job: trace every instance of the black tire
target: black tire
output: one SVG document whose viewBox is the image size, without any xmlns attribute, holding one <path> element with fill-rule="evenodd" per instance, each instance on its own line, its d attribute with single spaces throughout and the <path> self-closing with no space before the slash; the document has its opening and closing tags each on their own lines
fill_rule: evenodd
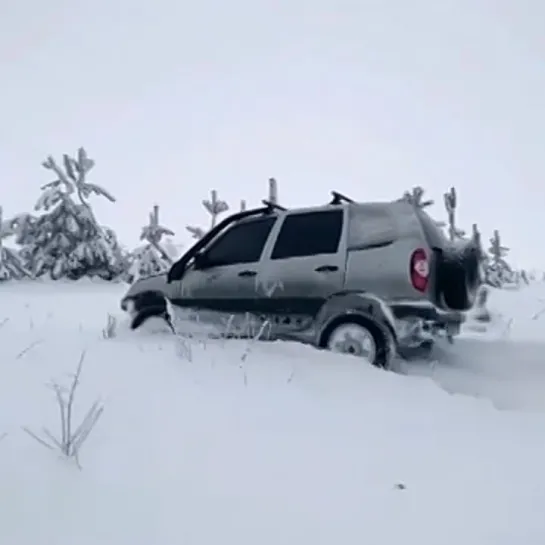
<svg viewBox="0 0 545 545">
<path fill-rule="evenodd" d="M 438 275 L 441 295 L 445 304 L 448 309 L 458 311 L 465 311 L 471 309 L 474 303 L 480 283 L 479 265 L 478 252 L 473 248 L 469 248 L 462 252 L 457 254 L 450 255 L 441 261 L 438 270 Z"/>
<path fill-rule="evenodd" d="M 121 302 L 121 309 L 131 314 L 130 330 L 136 330 L 152 317 L 158 317 L 164 320 L 170 329 L 175 332 L 172 318 L 169 314 L 166 296 L 162 292 L 148 290 L 125 298 Z"/>
<path fill-rule="evenodd" d="M 139 328 L 151 318 L 154 317 L 162 319 L 172 332 L 175 334 L 176 332 L 171 318 L 167 312 L 159 307 L 144 307 L 138 314 L 132 318 L 130 325 L 130 330 L 135 330 Z"/>
<path fill-rule="evenodd" d="M 394 336 L 386 325 L 380 325 L 374 320 L 368 317 L 355 315 L 356 316 L 343 316 L 334 320 L 326 327 L 321 336 L 319 344 L 321 348 L 332 350 L 330 342 L 335 332 L 345 325 L 352 324 L 360 327 L 366 330 L 371 336 L 375 346 L 375 352 L 374 357 L 371 362 L 373 366 L 384 369 L 390 369 L 392 361 L 396 354 L 394 340 Z M 347 350 L 345 353 L 357 354 Z"/>
</svg>

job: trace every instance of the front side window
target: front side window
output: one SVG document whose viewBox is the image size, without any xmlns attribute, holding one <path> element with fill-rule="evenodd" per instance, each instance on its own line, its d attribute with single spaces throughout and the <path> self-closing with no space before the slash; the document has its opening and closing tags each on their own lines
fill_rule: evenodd
<svg viewBox="0 0 545 545">
<path fill-rule="evenodd" d="M 271 256 L 272 260 L 316 255 L 333 254 L 337 252 L 341 236 L 343 224 L 343 213 L 342 209 L 295 213 L 287 216 L 282 225 Z"/>
<path fill-rule="evenodd" d="M 205 253 L 205 259 L 207 267 L 223 266 L 227 265 L 251 263 L 258 262 L 260 258 L 267 240 L 275 221 L 273 217 L 260 218 L 242 222 L 233 226 L 216 240 Z"/>
</svg>

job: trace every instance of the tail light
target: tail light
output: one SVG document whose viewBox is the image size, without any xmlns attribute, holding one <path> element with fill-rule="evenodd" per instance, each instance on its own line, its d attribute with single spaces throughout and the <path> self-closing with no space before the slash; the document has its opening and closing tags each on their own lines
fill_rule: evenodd
<svg viewBox="0 0 545 545">
<path fill-rule="evenodd" d="M 421 292 L 425 292 L 428 286 L 429 276 L 429 260 L 425 250 L 421 248 L 415 250 L 411 256 L 410 263 L 410 275 L 412 284 L 415 289 Z"/>
</svg>

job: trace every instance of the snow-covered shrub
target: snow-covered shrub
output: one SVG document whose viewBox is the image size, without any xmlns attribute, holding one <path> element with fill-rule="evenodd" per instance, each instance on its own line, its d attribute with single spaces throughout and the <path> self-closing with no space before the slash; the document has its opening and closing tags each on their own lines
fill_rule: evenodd
<svg viewBox="0 0 545 545">
<path fill-rule="evenodd" d="M 140 239 L 145 243 L 134 250 L 131 256 L 131 263 L 129 267 L 127 281 L 133 282 L 143 277 L 161 273 L 167 271 L 172 264 L 174 259 L 164 247 L 161 240 L 165 236 L 174 236 L 174 232 L 160 224 L 159 219 L 159 206 L 155 205 L 149 216 L 149 221 L 147 225 L 142 228 Z"/>
<path fill-rule="evenodd" d="M 30 273 L 26 267 L 24 260 L 17 249 L 5 246 L 5 241 L 14 235 L 15 233 L 10 222 L 3 220 L 3 210 L 0 205 L 0 281 L 15 280 L 19 280 L 30 276 Z"/>
<path fill-rule="evenodd" d="M 22 246 L 22 254 L 36 278 L 47 274 L 54 280 L 64 278 L 75 280 L 85 277 L 98 277 L 109 281 L 119 276 L 124 271 L 116 235 L 111 229 L 106 229 L 98 224 L 88 200 L 93 195 L 103 197 L 111 202 L 115 202 L 115 198 L 102 187 L 90 182 L 86 179 L 95 162 L 89 158 L 84 149 L 79 148 L 76 159 L 64 154 L 62 167 L 50 156 L 41 164 L 44 168 L 55 174 L 55 179 L 41 187 L 42 193 L 35 206 L 36 216 L 26 214 L 18 216 L 12 221 L 16 235 L 16 242 Z"/>
<path fill-rule="evenodd" d="M 82 354 L 76 371 L 68 388 L 54 381 L 50 386 L 54 392 L 59 409 L 60 419 L 59 426 L 61 432 L 57 435 L 44 426 L 41 435 L 23 426 L 24 431 L 31 437 L 43 446 L 51 450 L 60 451 L 63 456 L 69 459 L 74 459 L 77 465 L 81 469 L 79 458 L 81 449 L 96 425 L 104 410 L 104 406 L 97 399 L 88 409 L 79 424 L 75 424 L 74 405 L 77 389 L 80 384 L 80 376 L 82 371 L 85 353 Z"/>
</svg>

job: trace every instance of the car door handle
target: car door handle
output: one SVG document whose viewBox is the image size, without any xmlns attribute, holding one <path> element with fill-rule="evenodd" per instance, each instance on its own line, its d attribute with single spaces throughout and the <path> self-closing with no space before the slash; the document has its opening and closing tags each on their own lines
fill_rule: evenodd
<svg viewBox="0 0 545 545">
<path fill-rule="evenodd" d="M 256 271 L 249 270 L 245 270 L 238 273 L 239 278 L 240 277 L 254 277 L 258 274 L 257 273 Z"/>
<path fill-rule="evenodd" d="M 334 272 L 339 270 L 339 268 L 338 266 L 330 265 L 325 265 L 315 268 L 316 273 L 317 272 Z"/>
</svg>

